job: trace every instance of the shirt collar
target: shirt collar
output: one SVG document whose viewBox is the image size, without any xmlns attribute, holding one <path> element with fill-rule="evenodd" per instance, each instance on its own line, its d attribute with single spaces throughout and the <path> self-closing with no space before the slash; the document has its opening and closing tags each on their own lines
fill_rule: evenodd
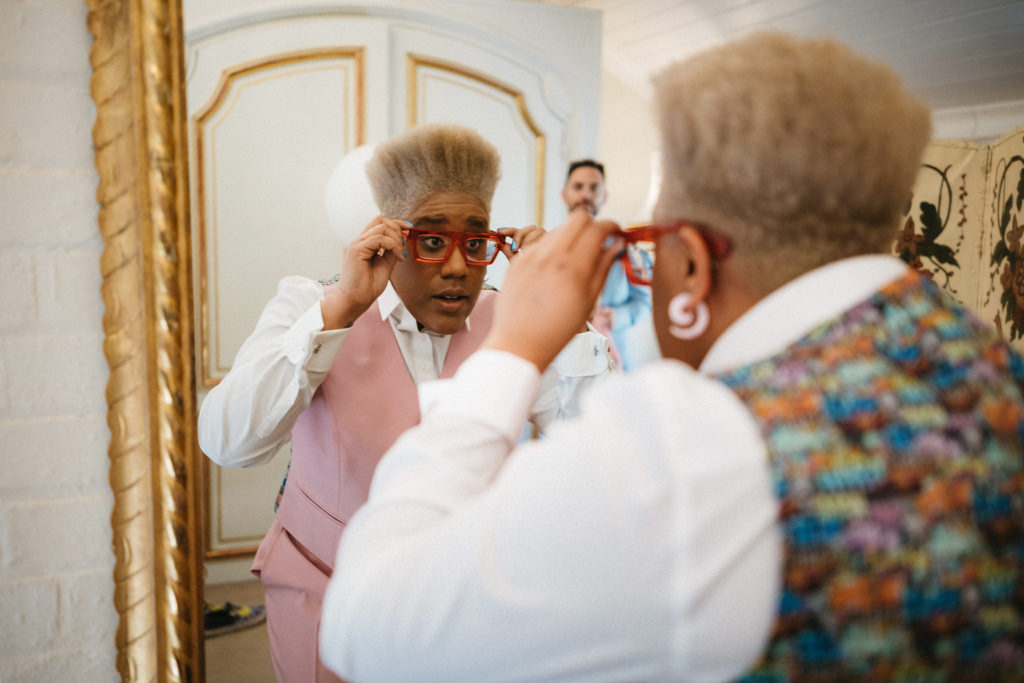
<svg viewBox="0 0 1024 683">
<path fill-rule="evenodd" d="M 838 315 L 869 297 L 885 285 L 906 274 L 908 266 L 896 257 L 884 255 L 870 255 L 848 258 L 820 267 L 787 283 L 761 300 L 726 329 L 711 347 L 701 364 L 701 372 L 716 373 L 772 356 L 799 339 L 824 321 Z"/>
<path fill-rule="evenodd" d="M 397 310 L 407 311 L 404 306 L 389 280 L 383 291 L 379 296 L 377 300 L 381 321 L 386 320 Z"/>
<path fill-rule="evenodd" d="M 419 324 L 405 306 L 389 280 L 385 288 L 377 299 L 381 320 L 384 321 L 393 316 L 398 329 L 406 331 L 419 331 Z M 465 325 L 467 332 L 470 328 L 470 320 L 472 313 L 465 319 Z"/>
</svg>

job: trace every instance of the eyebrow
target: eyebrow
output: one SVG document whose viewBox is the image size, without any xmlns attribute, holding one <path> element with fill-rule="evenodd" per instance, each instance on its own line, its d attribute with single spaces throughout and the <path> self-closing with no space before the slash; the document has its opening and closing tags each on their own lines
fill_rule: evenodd
<svg viewBox="0 0 1024 683">
<path fill-rule="evenodd" d="M 416 224 L 425 224 L 431 226 L 445 225 L 449 222 L 447 217 L 442 216 L 427 216 L 421 217 L 416 220 Z M 486 232 L 488 228 L 488 219 L 480 217 L 471 217 L 466 220 L 466 224 Z"/>
</svg>

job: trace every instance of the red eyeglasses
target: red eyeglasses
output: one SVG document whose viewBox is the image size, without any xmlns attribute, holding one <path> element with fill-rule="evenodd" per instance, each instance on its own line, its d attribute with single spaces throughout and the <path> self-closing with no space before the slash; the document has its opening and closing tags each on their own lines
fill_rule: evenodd
<svg viewBox="0 0 1024 683">
<path fill-rule="evenodd" d="M 484 266 L 493 263 L 500 251 L 500 245 L 508 243 L 508 236 L 493 232 L 479 233 L 437 230 L 423 230 L 412 228 L 401 230 L 407 244 L 411 242 L 413 255 L 417 261 L 425 263 L 444 263 L 450 258 L 456 246 L 459 246 L 466 264 L 473 266 Z"/>
<path fill-rule="evenodd" d="M 727 257 L 733 247 L 730 239 L 703 226 L 684 220 L 679 220 L 669 225 L 642 225 L 628 229 L 620 234 L 625 242 L 625 247 L 620 258 L 628 280 L 633 284 L 650 286 L 652 279 L 655 247 L 658 239 L 669 233 L 675 232 L 684 227 L 690 227 L 697 231 L 705 241 L 713 258 L 719 261 Z"/>
</svg>

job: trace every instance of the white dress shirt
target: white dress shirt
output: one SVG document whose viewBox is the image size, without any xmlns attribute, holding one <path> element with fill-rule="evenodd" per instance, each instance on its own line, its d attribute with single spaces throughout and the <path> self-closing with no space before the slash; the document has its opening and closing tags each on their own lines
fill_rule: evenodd
<svg viewBox="0 0 1024 683">
<path fill-rule="evenodd" d="M 205 454 L 220 465 L 243 467 L 267 463 L 290 436 L 291 430 L 301 412 L 307 408 L 345 342 L 351 328 L 324 331 L 320 302 L 324 296 L 323 284 L 303 277 L 292 276 L 281 279 L 276 296 L 266 305 L 255 328 L 237 353 L 231 370 L 206 397 L 200 409 L 198 432 L 200 446 Z M 579 398 L 589 386 L 610 371 L 608 340 L 592 329 L 574 336 L 543 379 L 543 388 L 532 405 L 530 419 L 543 432 L 554 419 L 577 415 Z M 416 385 L 439 378 L 451 337 L 422 331 L 389 282 L 377 301 L 382 319 L 390 322 L 406 365 Z M 465 324 L 471 325 L 472 313 Z"/>
<path fill-rule="evenodd" d="M 657 361 L 631 374 L 612 377 L 584 399 L 582 417 L 554 425 L 544 439 L 513 448 L 540 380 L 534 366 L 514 355 L 484 349 L 467 360 L 453 378 L 423 386 L 431 393 L 420 425 L 404 434 L 378 465 L 368 502 L 350 522 L 339 549 L 335 571 L 325 597 L 320 636 L 321 659 L 345 678 L 358 681 L 718 681 L 737 677 L 758 658 L 769 637 L 779 598 L 782 545 L 766 450 L 755 421 L 733 392 L 707 375 L 769 356 L 906 272 L 900 260 L 882 256 L 852 258 L 811 272 L 762 300 L 718 339 L 699 372 L 677 361 Z"/>
</svg>

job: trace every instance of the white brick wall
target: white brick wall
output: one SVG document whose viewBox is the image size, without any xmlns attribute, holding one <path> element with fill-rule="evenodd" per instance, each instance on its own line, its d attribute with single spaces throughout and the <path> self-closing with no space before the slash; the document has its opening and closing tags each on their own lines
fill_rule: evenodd
<svg viewBox="0 0 1024 683">
<path fill-rule="evenodd" d="M 89 93 L 87 9 L 82 0 L 0 0 L 0 403 L 0 682 L 117 681 L 110 517 L 113 502 L 107 476 L 108 434 L 104 393 L 108 372 L 104 358 L 99 265 L 102 243 L 97 229 L 96 174 L 93 166 L 91 137 L 94 109 Z"/>
</svg>

